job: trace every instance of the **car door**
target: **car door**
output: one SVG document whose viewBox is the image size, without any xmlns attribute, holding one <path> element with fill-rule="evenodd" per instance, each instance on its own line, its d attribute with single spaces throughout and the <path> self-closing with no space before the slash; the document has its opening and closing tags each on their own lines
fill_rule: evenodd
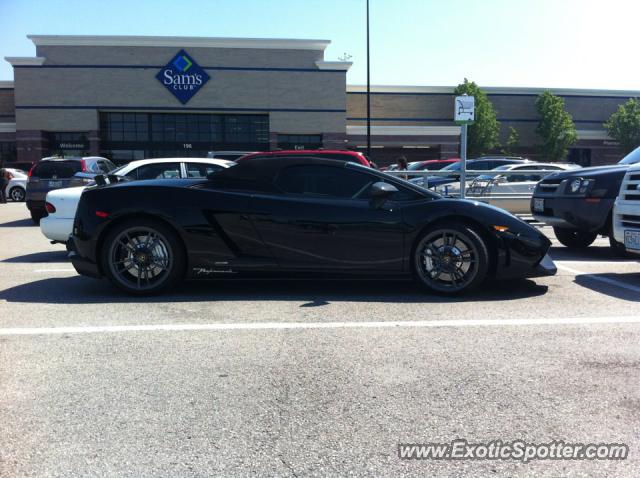
<svg viewBox="0 0 640 478">
<path fill-rule="evenodd" d="M 373 208 L 367 194 L 371 185 L 379 180 L 378 176 L 348 168 L 336 162 L 336 165 L 292 165 L 281 170 L 273 180 L 277 192 L 254 195 L 252 199 L 252 220 L 262 239 L 282 268 L 304 270 L 401 272 L 403 264 L 403 228 L 401 210 L 391 200 L 380 208 Z"/>
<path fill-rule="evenodd" d="M 127 176 L 134 177 L 139 180 L 164 179 L 172 179 L 181 178 L 181 162 L 163 162 L 161 163 L 150 163 L 139 167 L 133 172 L 128 173 Z"/>
<path fill-rule="evenodd" d="M 209 163 L 189 162 L 184 163 L 186 175 L 185 177 L 191 179 L 206 178 L 208 174 L 225 168 L 221 165 Z"/>
</svg>

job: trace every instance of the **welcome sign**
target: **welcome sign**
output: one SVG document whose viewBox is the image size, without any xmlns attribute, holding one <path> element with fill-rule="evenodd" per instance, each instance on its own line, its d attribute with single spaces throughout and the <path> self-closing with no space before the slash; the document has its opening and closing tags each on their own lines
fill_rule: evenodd
<svg viewBox="0 0 640 478">
<path fill-rule="evenodd" d="M 156 77 L 182 104 L 186 104 L 211 77 L 182 49 L 170 62 L 157 73 Z"/>
</svg>

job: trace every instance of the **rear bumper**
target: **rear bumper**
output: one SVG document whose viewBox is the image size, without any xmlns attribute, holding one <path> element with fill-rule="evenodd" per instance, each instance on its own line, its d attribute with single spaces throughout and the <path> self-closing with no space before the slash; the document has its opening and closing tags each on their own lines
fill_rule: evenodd
<svg viewBox="0 0 640 478">
<path fill-rule="evenodd" d="M 74 238 L 72 236 L 68 238 L 67 244 L 68 258 L 77 272 L 79 274 L 95 278 L 102 278 L 99 268 L 96 264 L 89 260 L 80 256 L 77 251 Z"/>
<path fill-rule="evenodd" d="M 45 205 L 45 201 L 43 200 L 35 200 L 27 198 L 26 200 L 26 204 L 27 208 L 31 211 L 46 211 Z"/>
<path fill-rule="evenodd" d="M 74 219 L 72 218 L 56 218 L 52 216 L 48 216 L 40 220 L 40 229 L 44 236 L 51 240 L 62 242 L 67 242 L 72 232 Z"/>
</svg>

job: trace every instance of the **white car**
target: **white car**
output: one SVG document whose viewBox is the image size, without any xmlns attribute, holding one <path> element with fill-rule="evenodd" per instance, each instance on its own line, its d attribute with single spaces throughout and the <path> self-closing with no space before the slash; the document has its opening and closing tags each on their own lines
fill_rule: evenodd
<svg viewBox="0 0 640 478">
<path fill-rule="evenodd" d="M 161 159 L 149 159 L 133 161 L 112 171 L 110 174 L 135 180 L 156 179 L 174 179 L 179 178 L 188 179 L 205 178 L 210 173 L 237 164 L 232 161 L 216 159 L 198 158 L 165 158 Z M 65 243 L 72 232 L 74 218 L 81 194 L 89 185 L 85 187 L 76 187 L 54 190 L 47 193 L 45 202 L 48 215 L 40 220 L 41 233 L 53 242 Z"/>
<path fill-rule="evenodd" d="M 514 164 L 501 166 L 493 170 L 497 174 L 487 174 L 476 177 L 468 186 L 466 195 L 470 198 L 477 196 L 486 197 L 482 201 L 504 209 L 514 214 L 530 214 L 530 201 L 537 183 L 550 173 L 537 173 L 529 171 L 558 171 L 576 169 L 581 167 L 575 164 L 553 163 L 529 163 L 527 164 Z M 519 170 L 528 171 L 522 174 L 498 174 L 502 171 L 514 172 Z"/>
<path fill-rule="evenodd" d="M 10 172 L 11 177 L 5 189 L 5 197 L 15 202 L 21 202 L 25 200 L 26 194 L 26 186 L 28 177 L 28 173 L 19 169 L 9 168 L 5 168 L 5 171 Z"/>
<path fill-rule="evenodd" d="M 623 244 L 627 252 L 640 255 L 640 162 L 629 168 L 625 175 L 617 198 L 614 205 L 613 216 L 613 230 L 615 239 L 618 243 Z"/>
</svg>

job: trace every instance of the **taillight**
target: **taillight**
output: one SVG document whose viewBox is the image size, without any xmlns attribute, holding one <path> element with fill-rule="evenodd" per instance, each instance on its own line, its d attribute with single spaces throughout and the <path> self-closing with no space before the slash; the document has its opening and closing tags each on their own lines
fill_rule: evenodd
<svg viewBox="0 0 640 478">
<path fill-rule="evenodd" d="M 47 213 L 52 214 L 56 212 L 56 209 L 54 205 L 48 202 L 45 203 L 45 208 L 47 212 Z"/>
<path fill-rule="evenodd" d="M 7 174 L 7 178 L 8 180 L 12 180 L 14 177 L 14 175 L 12 173 L 8 172 Z"/>
<path fill-rule="evenodd" d="M 32 175 L 37 163 L 34 163 L 30 169 L 29 169 L 28 173 L 28 177 L 32 177 Z"/>
<path fill-rule="evenodd" d="M 95 211 L 95 215 L 100 218 L 104 218 L 108 217 L 109 213 L 108 212 L 100 211 Z"/>
<path fill-rule="evenodd" d="M 87 172 L 86 161 L 83 159 L 82 158 L 80 162 L 81 166 L 81 171 L 83 172 Z"/>
</svg>

